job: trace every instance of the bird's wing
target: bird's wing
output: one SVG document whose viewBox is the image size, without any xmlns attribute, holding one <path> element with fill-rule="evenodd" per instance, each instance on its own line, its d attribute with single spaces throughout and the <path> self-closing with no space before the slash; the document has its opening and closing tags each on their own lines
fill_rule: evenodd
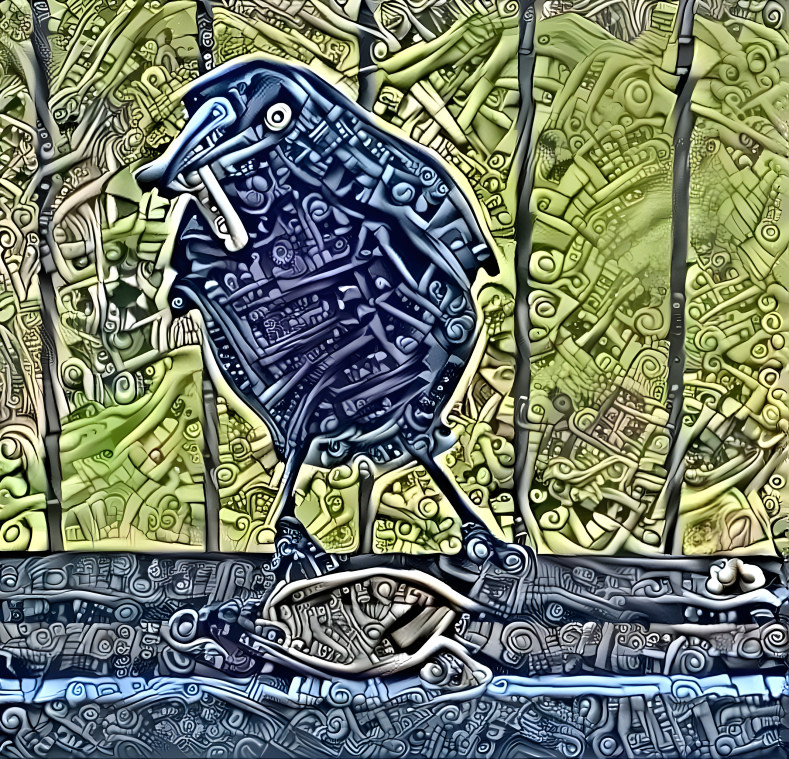
<svg viewBox="0 0 789 759">
<path fill-rule="evenodd" d="M 341 187 L 352 187 L 353 197 L 346 193 L 344 201 L 375 216 L 381 214 L 396 219 L 408 239 L 433 260 L 440 261 L 454 271 L 473 275 L 480 266 L 495 274 L 495 259 L 491 242 L 484 234 L 469 199 L 438 156 L 431 151 L 389 131 L 375 121 L 374 117 L 310 72 L 300 71 L 298 75 L 314 92 L 319 111 L 327 112 L 322 124 L 317 124 L 310 135 L 318 144 L 311 158 L 320 157 L 305 169 L 316 176 L 321 172 L 323 183 L 329 182 L 331 192 L 336 194 Z M 331 169 L 342 163 L 346 176 L 339 177 Z"/>
</svg>

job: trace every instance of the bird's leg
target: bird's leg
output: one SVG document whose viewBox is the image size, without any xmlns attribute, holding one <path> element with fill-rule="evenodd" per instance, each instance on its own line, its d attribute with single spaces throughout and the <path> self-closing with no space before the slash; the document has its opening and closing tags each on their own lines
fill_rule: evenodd
<svg viewBox="0 0 789 759">
<path fill-rule="evenodd" d="M 374 526 L 376 509 L 372 499 L 374 478 L 371 472 L 368 476 L 362 476 L 359 489 L 359 528 L 360 532 L 359 539 L 359 549 L 361 553 L 372 553 Z"/>
<path fill-rule="evenodd" d="M 273 503 L 266 516 L 267 532 L 273 532 L 277 535 L 281 532 L 280 528 L 282 520 L 296 521 L 294 511 L 295 507 L 294 492 L 295 485 L 304 456 L 300 451 L 295 451 L 286 456 L 285 469 Z"/>
<path fill-rule="evenodd" d="M 462 521 L 467 521 L 484 528 L 488 528 L 481 516 L 474 512 L 468 503 L 458 491 L 458 487 L 438 464 L 427 449 L 415 446 L 408 448 L 418 463 L 423 466 L 441 492 L 455 510 Z"/>
</svg>

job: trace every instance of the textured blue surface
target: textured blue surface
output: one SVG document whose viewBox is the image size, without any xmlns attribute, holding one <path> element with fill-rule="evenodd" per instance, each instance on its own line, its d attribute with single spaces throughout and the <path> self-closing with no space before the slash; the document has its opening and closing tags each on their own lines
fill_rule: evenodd
<svg viewBox="0 0 789 759">
<path fill-rule="evenodd" d="M 0 576 L 2 655 L 0 678 L 0 755 L 6 756 L 273 757 L 440 757 L 779 756 L 789 641 L 785 626 L 786 580 L 778 563 L 760 563 L 766 582 L 760 590 L 721 597 L 725 610 L 717 610 L 707 585 L 714 564 L 705 561 L 589 560 L 581 567 L 568 560 L 540 558 L 472 532 L 466 536 L 470 550 L 450 559 L 378 558 L 379 573 L 372 574 L 370 557 L 325 555 L 290 535 L 271 558 L 198 556 L 69 555 L 8 559 Z M 347 575 L 393 578 L 414 589 L 420 581 L 414 569 L 434 578 L 435 607 L 453 610 L 452 624 L 430 638 L 436 644 L 405 668 L 374 676 L 323 674 L 295 652 L 321 649 L 306 631 L 293 636 L 280 609 L 306 584 L 349 589 L 342 598 L 365 591 L 345 584 Z M 321 617 L 312 613 L 322 605 L 301 600 L 302 619 L 315 621 L 314 630 L 342 630 L 342 602 Z M 270 637 L 265 651 L 247 644 L 278 625 L 288 640 Z M 392 633 L 390 657 L 407 650 Z M 372 635 L 375 626 L 368 622 L 358 628 L 358 636 Z M 342 661 L 327 650 L 322 667 Z M 232 610 L 234 622 L 221 622 Z"/>
</svg>

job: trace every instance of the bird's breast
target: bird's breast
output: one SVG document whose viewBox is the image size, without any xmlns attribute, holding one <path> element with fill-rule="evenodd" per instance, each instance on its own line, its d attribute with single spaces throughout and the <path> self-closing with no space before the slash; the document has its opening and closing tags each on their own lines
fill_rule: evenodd
<svg viewBox="0 0 789 759">
<path fill-rule="evenodd" d="M 298 166 L 293 145 L 258 157 L 255 171 L 227 172 L 213 192 L 221 193 L 244 229 L 245 247 L 228 253 L 216 244 L 216 223 L 199 207 L 181 223 L 185 231 L 174 261 L 180 284 L 188 290 L 204 313 L 213 345 L 230 380 L 266 411 L 286 449 L 341 430 L 349 441 L 397 436 L 406 425 L 411 431 L 427 431 L 448 398 L 472 347 L 476 329 L 476 314 L 467 279 L 431 256 L 401 207 L 413 202 L 411 186 L 404 173 L 379 167 L 379 185 L 365 186 L 373 168 L 335 166 L 339 192 L 334 194 Z M 391 209 L 378 200 L 362 214 L 358 200 L 369 190 L 371 200 L 382 189 L 396 194 Z M 336 165 L 340 154 L 315 141 L 311 146 L 328 167 Z M 332 140 L 331 128 L 322 137 Z"/>
</svg>

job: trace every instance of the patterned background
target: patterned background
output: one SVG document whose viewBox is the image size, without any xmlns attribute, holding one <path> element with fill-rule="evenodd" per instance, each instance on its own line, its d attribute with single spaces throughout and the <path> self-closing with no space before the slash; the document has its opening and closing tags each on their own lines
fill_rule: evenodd
<svg viewBox="0 0 789 759">
<path fill-rule="evenodd" d="M 0 563 L 0 756 L 522 757 L 681 757 L 772 756 L 782 749 L 788 634 L 787 353 L 786 343 L 789 138 L 789 19 L 777 0 L 545 0 L 537 2 L 446 0 L 0 0 L 0 549 L 9 552 Z M 132 172 L 160 154 L 185 125 L 184 96 L 200 73 L 252 52 L 306 66 L 371 112 L 394 134 L 430 148 L 469 191 L 479 220 L 495 242 L 499 275 L 479 274 L 473 290 L 483 329 L 445 420 L 457 440 L 441 462 L 485 529 L 465 523 L 424 469 L 411 464 L 384 474 L 364 459 L 330 469 L 304 466 L 297 481 L 296 514 L 314 540 L 294 525 L 276 524 L 272 507 L 284 470 L 265 425 L 218 373 L 195 314 L 173 315 L 167 303 L 176 208 L 138 186 Z"/>
</svg>

